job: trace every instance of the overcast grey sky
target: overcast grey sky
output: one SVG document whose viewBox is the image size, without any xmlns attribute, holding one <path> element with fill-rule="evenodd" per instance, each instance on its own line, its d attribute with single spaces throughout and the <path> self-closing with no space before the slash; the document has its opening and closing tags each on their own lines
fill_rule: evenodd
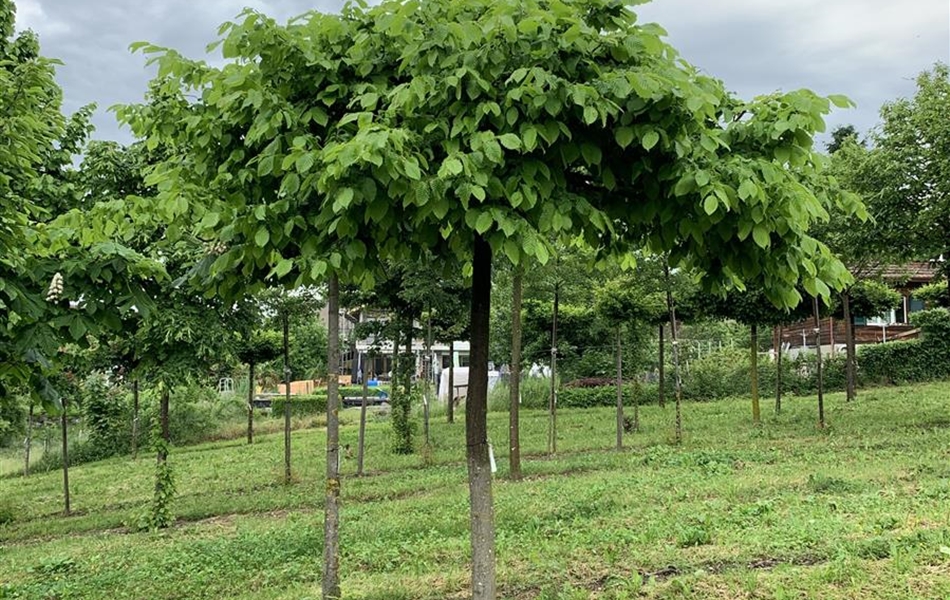
<svg viewBox="0 0 950 600">
<path fill-rule="evenodd" d="M 881 103 L 914 93 L 914 77 L 938 61 L 950 62 L 950 0 L 657 0 L 635 8 L 642 22 L 657 22 L 669 32 L 669 41 L 684 57 L 744 97 L 806 87 L 822 94 L 843 93 L 859 104 L 857 109 L 833 113 L 828 127 L 851 122 L 863 133 L 876 124 Z M 105 110 L 113 104 L 141 101 L 150 73 L 144 66 L 144 57 L 128 52 L 129 43 L 142 40 L 176 48 L 188 56 L 203 57 L 205 45 L 216 38 L 217 27 L 249 5 L 282 21 L 310 9 L 337 11 L 343 2 L 337 0 L 18 0 L 18 26 L 35 30 L 40 36 L 44 55 L 65 61 L 57 76 L 65 92 L 65 109 L 70 112 L 92 101 L 100 106 L 94 120 L 98 138 L 130 141 L 129 133 L 119 129 L 112 114 Z"/>
</svg>

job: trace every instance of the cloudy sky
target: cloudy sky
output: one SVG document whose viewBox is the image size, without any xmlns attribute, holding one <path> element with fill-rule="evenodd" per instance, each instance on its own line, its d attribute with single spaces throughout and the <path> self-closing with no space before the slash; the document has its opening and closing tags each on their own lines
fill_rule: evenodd
<svg viewBox="0 0 950 600">
<path fill-rule="evenodd" d="M 886 101 L 913 94 L 915 75 L 938 61 L 950 62 L 950 2 L 946 0 L 671 0 L 656 0 L 637 9 L 641 22 L 657 22 L 668 31 L 670 43 L 689 61 L 726 83 L 729 88 L 744 97 L 775 91 L 807 87 L 823 94 L 843 93 L 859 104 L 857 109 L 835 112 L 828 125 L 851 123 L 864 133 L 877 123 L 878 108 Z M 39 32 L 44 55 L 65 61 L 58 78 L 64 89 L 67 112 L 94 101 L 101 107 L 95 116 L 96 138 L 130 141 L 129 133 L 119 129 L 108 107 L 114 104 L 141 101 L 150 74 L 141 55 L 128 52 L 129 43 L 142 40 L 176 48 L 188 56 L 202 57 L 207 43 L 215 39 L 217 27 L 249 5 L 282 21 L 312 8 L 325 11 L 338 10 L 341 0 L 17 0 L 18 26 Z"/>
</svg>

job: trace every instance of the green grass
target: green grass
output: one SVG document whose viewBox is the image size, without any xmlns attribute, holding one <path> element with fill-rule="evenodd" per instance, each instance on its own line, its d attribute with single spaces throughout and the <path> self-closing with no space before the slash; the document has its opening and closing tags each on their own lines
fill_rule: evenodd
<svg viewBox="0 0 950 600">
<path fill-rule="evenodd" d="M 950 384 L 863 391 L 857 402 L 847 405 L 839 393 L 826 398 L 829 429 L 817 430 L 815 398 L 788 398 L 781 417 L 769 416 L 759 428 L 751 425 L 748 399 L 684 406 L 685 442 L 671 447 L 673 407 L 642 409 L 643 433 L 627 436 L 628 450 L 612 451 L 614 419 L 611 409 L 560 411 L 558 456 L 545 456 L 547 417 L 544 412 L 525 411 L 522 423 L 525 482 L 507 480 L 507 413 L 490 413 L 490 433 L 500 469 L 494 485 L 500 596 L 517 599 L 732 598 L 926 599 L 950 597 L 950 510 Z M 0 567 L 0 598 L 210 598 L 275 599 L 319 598 L 322 554 L 323 432 L 312 428 L 292 435 L 296 482 L 282 485 L 282 435 L 263 434 L 252 447 L 235 440 L 174 449 L 171 457 L 177 480 L 176 527 L 157 534 L 130 533 L 127 527 L 150 498 L 153 458 L 118 458 L 71 469 L 74 517 L 62 517 L 59 473 L 0 480 L 0 524 Z M 396 457 L 388 452 L 389 422 L 373 419 L 368 430 L 367 477 L 355 478 L 355 455 L 344 458 L 342 560 L 344 598 L 367 600 L 466 598 L 469 546 L 463 415 L 457 424 L 433 421 L 431 452 Z M 357 411 L 344 413 L 343 442 L 355 452 Z"/>
</svg>

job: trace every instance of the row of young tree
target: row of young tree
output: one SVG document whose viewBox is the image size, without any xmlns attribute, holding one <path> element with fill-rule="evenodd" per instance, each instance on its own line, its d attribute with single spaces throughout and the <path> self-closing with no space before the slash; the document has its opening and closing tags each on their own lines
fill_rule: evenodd
<svg viewBox="0 0 950 600">
<path fill-rule="evenodd" d="M 677 57 L 654 26 L 636 24 L 633 10 L 609 0 L 564 3 L 545 0 L 351 4 L 336 16 L 311 12 L 283 26 L 252 10 L 221 28 L 222 66 L 213 66 L 149 44 L 135 44 L 159 68 L 143 104 L 117 108 L 117 115 L 141 141 L 131 150 L 89 146 L 81 169 L 70 166 L 88 132 L 88 109 L 67 121 L 51 65 L 30 33 L 13 36 L 13 3 L 0 0 L 0 105 L 6 113 L 0 125 L 0 297 L 4 313 L 0 397 L 25 386 L 50 405 L 59 401 L 49 375 L 62 367 L 59 350 L 66 339 L 80 345 L 117 342 L 131 378 L 151 381 L 161 392 L 162 436 L 158 437 L 155 526 L 171 484 L 167 463 L 167 415 L 171 382 L 216 361 L 266 289 L 303 290 L 325 286 L 328 312 L 327 374 L 328 392 L 323 597 L 340 598 L 339 333 L 341 290 L 369 294 L 396 313 L 394 341 L 412 339 L 414 321 L 437 323 L 436 291 L 465 289 L 471 353 L 465 424 L 470 496 L 473 598 L 495 598 L 493 509 L 486 423 L 493 264 L 505 260 L 511 269 L 511 365 L 521 365 L 522 281 L 531 270 L 547 264 L 553 284 L 551 366 L 556 371 L 564 254 L 572 247 L 584 248 L 592 267 L 658 264 L 649 279 L 619 275 L 599 293 L 596 305 L 614 331 L 619 382 L 625 325 L 637 320 L 656 326 L 678 321 L 673 279 L 689 274 L 710 295 L 746 289 L 745 301 L 726 303 L 730 316 L 759 326 L 811 299 L 829 304 L 840 291 L 847 311 L 860 264 L 891 259 L 880 232 L 866 226 L 869 211 L 848 188 L 861 192 L 882 232 L 900 226 L 918 242 L 917 256 L 943 252 L 947 229 L 946 132 L 936 126 L 950 86 L 944 65 L 921 77 L 918 97 L 885 108 L 885 124 L 870 151 L 845 141 L 830 169 L 812 141 L 831 105 L 850 106 L 844 97 L 824 98 L 806 90 L 742 101 Z M 434 283 L 415 298 L 394 282 L 417 271 Z M 517 374 L 511 388 L 512 461 L 517 460 Z M 394 394 L 409 397 L 406 360 L 395 375 Z M 263 358 L 252 334 L 243 358 L 254 365 Z M 556 451 L 556 389 L 552 389 L 550 451 Z M 463 273 L 464 279 L 440 288 L 438 274 Z M 902 180 L 872 182 L 896 171 L 919 169 Z M 916 209 L 902 222 L 893 214 L 904 202 Z M 618 446 L 622 444 L 622 398 L 618 392 Z M 670 327 L 675 368 L 678 362 L 677 327 Z M 679 391 L 675 435 L 681 435 Z"/>
</svg>

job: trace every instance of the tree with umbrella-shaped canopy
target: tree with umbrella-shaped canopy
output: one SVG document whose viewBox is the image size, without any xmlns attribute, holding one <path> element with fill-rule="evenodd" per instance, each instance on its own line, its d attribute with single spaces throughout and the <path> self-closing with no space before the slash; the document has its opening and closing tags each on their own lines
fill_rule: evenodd
<svg viewBox="0 0 950 600">
<path fill-rule="evenodd" d="M 252 11 L 222 29 L 225 64 L 215 68 L 161 48 L 143 46 L 159 66 L 148 104 L 119 111 L 146 143 L 167 148 L 170 157 L 151 174 L 161 191 L 160 210 L 204 238 L 219 240 L 227 248 L 206 267 L 214 277 L 207 293 L 225 295 L 270 277 L 298 284 L 330 278 L 330 386 L 335 370 L 333 317 L 339 277 L 372 287 L 381 259 L 406 260 L 430 252 L 472 262 L 471 377 L 466 413 L 472 544 L 472 587 L 474 598 L 495 598 L 493 509 L 486 426 L 489 305 L 492 255 L 503 255 L 514 263 L 548 260 L 553 236 L 581 236 L 604 257 L 643 246 L 670 253 L 671 263 L 697 269 L 714 292 L 744 280 L 760 280 L 770 299 L 781 305 L 797 304 L 799 282 L 810 292 L 825 294 L 848 278 L 843 266 L 806 231 L 832 201 L 852 202 L 827 192 L 812 140 L 832 102 L 805 90 L 743 102 L 726 93 L 722 84 L 679 60 L 655 26 L 637 26 L 632 10 L 610 0 L 450 1 L 350 4 L 338 15 L 311 13 L 282 26 Z M 330 387 L 323 597 L 340 597 L 336 405 Z"/>
</svg>

